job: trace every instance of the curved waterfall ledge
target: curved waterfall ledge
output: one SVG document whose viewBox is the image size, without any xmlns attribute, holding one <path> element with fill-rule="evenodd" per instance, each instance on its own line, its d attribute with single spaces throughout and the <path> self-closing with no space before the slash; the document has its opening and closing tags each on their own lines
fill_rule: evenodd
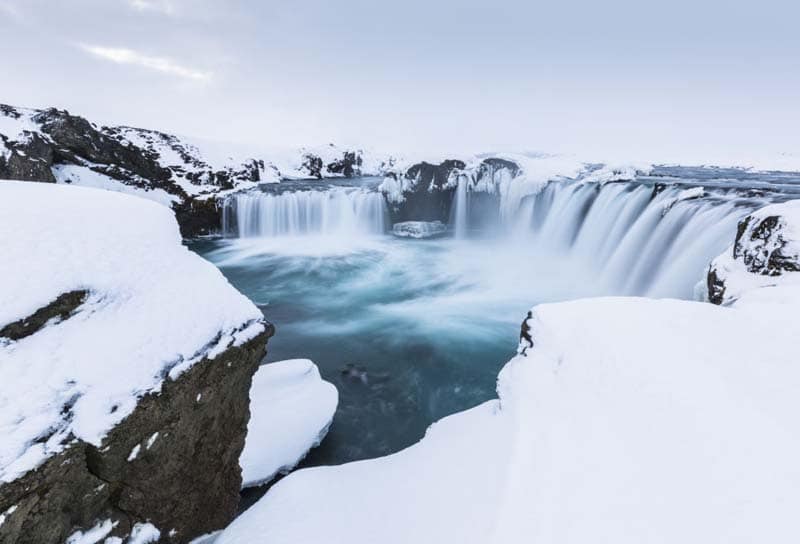
<svg viewBox="0 0 800 544">
<path fill-rule="evenodd" d="M 234 195 L 225 201 L 222 211 L 223 230 L 226 236 L 236 236 L 244 238 L 257 237 L 298 236 L 316 234 L 348 236 L 366 234 L 381 234 L 387 231 L 388 219 L 384 199 L 380 193 L 351 188 L 332 188 L 324 191 L 312 190 L 273 194 L 258 192 L 251 192 Z"/>
</svg>

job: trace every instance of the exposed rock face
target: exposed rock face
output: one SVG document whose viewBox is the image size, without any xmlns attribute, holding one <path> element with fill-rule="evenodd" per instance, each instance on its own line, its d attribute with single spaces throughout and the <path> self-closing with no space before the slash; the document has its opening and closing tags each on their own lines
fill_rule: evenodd
<svg viewBox="0 0 800 544">
<path fill-rule="evenodd" d="M 61 543 L 77 530 L 85 530 L 109 518 L 116 524 L 110 535 L 126 537 L 135 523 L 150 522 L 161 530 L 161 542 L 185 543 L 197 536 L 222 528 L 232 520 L 237 510 L 242 477 L 238 461 L 244 443 L 249 413 L 249 391 L 252 377 L 265 353 L 265 344 L 273 329 L 238 347 L 231 348 L 213 360 L 206 359 L 196 364 L 174 381 L 166 381 L 160 394 L 149 394 L 143 397 L 134 412 L 108 434 L 99 448 L 76 440 L 62 453 L 49 459 L 39 468 L 0 488 L 0 513 L 14 508 L 0 528 L 0 542 L 7 544 L 34 544 Z"/>
<path fill-rule="evenodd" d="M 459 171 L 465 168 L 466 164 L 459 160 L 446 160 L 439 164 L 424 162 L 415 164 L 409 168 L 403 174 L 390 173 L 388 177 L 399 184 L 395 195 L 388 195 L 391 217 L 393 223 L 412 221 L 437 221 L 448 222 L 456 185 L 451 177 Z M 389 184 L 384 181 L 384 192 Z"/>
<path fill-rule="evenodd" d="M 56 182 L 51 170 L 53 162 L 53 147 L 37 133 L 24 133 L 23 138 L 13 141 L 7 139 L 1 135 L 2 141 L 10 152 L 7 158 L 0 155 L 0 178 L 30 181 Z"/>
<path fill-rule="evenodd" d="M 796 251 L 792 246 L 795 241 L 784 238 L 785 222 L 781 216 L 771 215 L 761 219 L 755 218 L 751 216 L 746 218 L 739 224 L 736 241 L 734 245 L 733 254 L 734 259 L 741 259 L 749 272 L 762 275 L 777 276 L 787 272 L 795 272 L 800 271 L 800 260 Z"/>
<path fill-rule="evenodd" d="M 301 169 L 311 177 L 319 179 L 333 175 L 339 175 L 349 178 L 362 175 L 361 168 L 363 160 L 361 151 L 343 151 L 340 158 L 335 158 L 326 164 L 322 157 L 314 153 L 304 153 Z"/>
<path fill-rule="evenodd" d="M 729 250 L 711 263 L 707 276 L 708 299 L 715 304 L 726 304 L 736 300 L 741 292 L 748 287 L 774 285 L 784 277 L 794 272 L 800 272 L 800 201 L 792 201 L 782 204 L 772 205 L 757 211 L 745 218 L 739 223 L 735 242 Z"/>
<path fill-rule="evenodd" d="M 439 164 L 424 162 L 415 164 L 402 173 L 394 172 L 389 174 L 381 187 L 389 202 L 393 222 L 422 221 L 441 221 L 447 223 L 450 219 L 455 194 L 459 184 L 464 184 L 470 193 L 470 208 L 479 211 L 478 215 L 488 222 L 492 221 L 497 214 L 497 199 L 500 191 L 498 188 L 503 181 L 513 179 L 521 173 L 521 167 L 513 161 L 496 157 L 491 157 L 470 165 L 458 160 L 446 160 Z"/>
</svg>

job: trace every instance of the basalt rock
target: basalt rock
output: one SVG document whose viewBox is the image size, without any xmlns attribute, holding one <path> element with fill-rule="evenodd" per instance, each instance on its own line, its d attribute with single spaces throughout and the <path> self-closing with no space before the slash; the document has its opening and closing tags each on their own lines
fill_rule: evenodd
<svg viewBox="0 0 800 544">
<path fill-rule="evenodd" d="M 115 525 L 109 536 L 127 537 L 135 524 L 149 522 L 159 529 L 163 543 L 185 543 L 200 535 L 223 528 L 236 516 L 241 484 L 241 472 L 238 461 L 244 442 L 249 414 L 249 391 L 252 377 L 265 353 L 265 343 L 274 330 L 270 326 L 268 331 L 239 347 L 233 347 L 215 358 L 198 362 L 173 381 L 164 381 L 161 392 L 144 395 L 132 414 L 110 431 L 99 448 L 76 439 L 62 452 L 18 479 L 0 486 L 0 513 L 7 513 L 0 527 L 0 541 L 4 544 L 60 544 L 77 531 L 85 531 L 109 519 Z"/>
</svg>

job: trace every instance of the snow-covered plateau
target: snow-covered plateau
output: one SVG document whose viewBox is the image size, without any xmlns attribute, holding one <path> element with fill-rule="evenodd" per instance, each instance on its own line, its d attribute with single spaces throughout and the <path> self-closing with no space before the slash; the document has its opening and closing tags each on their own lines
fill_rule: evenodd
<svg viewBox="0 0 800 544">
<path fill-rule="evenodd" d="M 319 467 L 295 472 L 274 486 L 267 495 L 220 534 L 215 544 L 242 544 L 260 540 L 291 543 L 590 542 L 720 542 L 731 543 L 797 541 L 796 512 L 800 502 L 800 431 L 796 418 L 800 380 L 798 341 L 800 337 L 797 238 L 799 222 L 796 202 L 770 206 L 744 219 L 737 241 L 711 267 L 726 266 L 719 279 L 736 298 L 721 306 L 700 302 L 629 297 L 593 298 L 533 307 L 532 331 L 535 347 L 509 361 L 498 376 L 497 399 L 435 423 L 421 442 L 394 455 L 335 467 Z M 757 252 L 761 263 L 782 263 L 767 270 L 750 258 Z"/>
</svg>

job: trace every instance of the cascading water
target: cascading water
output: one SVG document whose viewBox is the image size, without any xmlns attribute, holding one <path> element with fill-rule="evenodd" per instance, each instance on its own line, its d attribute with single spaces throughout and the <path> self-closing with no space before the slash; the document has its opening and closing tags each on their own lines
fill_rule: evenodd
<svg viewBox="0 0 800 544">
<path fill-rule="evenodd" d="M 252 192 L 235 195 L 226 202 L 223 211 L 223 228 L 226 234 L 242 238 L 317 235 L 359 236 L 385 233 L 387 226 L 387 215 L 386 206 L 382 194 L 358 189 L 335 188 L 322 191 L 300 191 L 275 194 Z"/>
<path fill-rule="evenodd" d="M 730 245 L 738 221 L 753 208 L 738 205 L 720 195 L 702 196 L 703 191 L 670 186 L 656 192 L 653 186 L 633 183 L 581 184 L 566 182 L 551 182 L 540 191 L 521 200 L 517 208 L 501 215 L 501 226 L 508 238 L 529 249 L 529 258 L 541 262 L 549 261 L 576 276 L 583 276 L 582 283 L 591 285 L 577 286 L 573 296 L 597 294 L 664 296 L 692 299 L 696 282 L 701 280 L 709 261 Z M 457 195 L 454 203 L 457 232 L 467 233 L 471 221 L 468 197 Z"/>
<path fill-rule="evenodd" d="M 452 220 L 454 232 L 456 238 L 466 238 L 468 225 L 467 221 L 469 205 L 468 204 L 468 181 L 466 177 L 460 176 L 458 180 L 453 208 L 453 218 Z"/>
</svg>

